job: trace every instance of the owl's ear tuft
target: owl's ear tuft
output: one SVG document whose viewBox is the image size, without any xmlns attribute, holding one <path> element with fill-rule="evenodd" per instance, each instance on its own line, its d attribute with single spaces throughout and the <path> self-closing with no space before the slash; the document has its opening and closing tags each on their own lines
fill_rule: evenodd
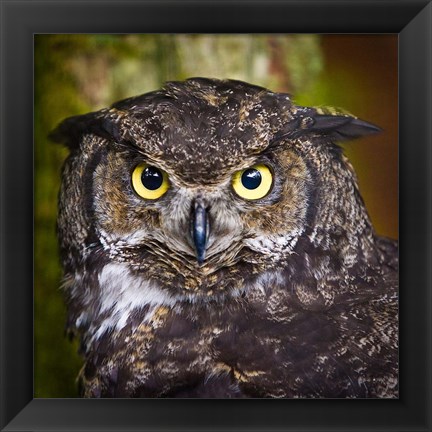
<svg viewBox="0 0 432 432">
<path fill-rule="evenodd" d="M 331 112 L 329 108 L 327 113 L 322 109 L 309 108 L 305 107 L 299 109 L 292 121 L 285 125 L 284 128 L 275 135 L 274 141 L 279 141 L 283 139 L 290 139 L 309 134 L 314 133 L 329 137 L 333 140 L 338 141 L 344 141 L 380 132 L 381 128 L 350 115 Z"/>
<path fill-rule="evenodd" d="M 94 134 L 107 139 L 118 141 L 120 140 L 120 134 L 118 126 L 111 118 L 101 115 L 99 111 L 98 113 L 91 113 L 67 118 L 60 123 L 48 136 L 52 141 L 66 145 L 68 148 L 73 149 L 78 148 L 84 134 Z"/>
<path fill-rule="evenodd" d="M 311 131 L 318 132 L 329 136 L 338 141 L 343 141 L 369 135 L 380 132 L 382 129 L 372 124 L 354 117 L 343 115 L 315 115 L 313 118 L 314 121 L 308 129 Z"/>
<path fill-rule="evenodd" d="M 79 118 L 82 116 L 76 116 L 65 119 L 57 125 L 57 127 L 48 134 L 48 138 L 52 141 L 56 143 L 64 144 L 71 149 L 75 148 L 79 146 L 79 142 L 82 134 L 79 130 Z"/>
</svg>

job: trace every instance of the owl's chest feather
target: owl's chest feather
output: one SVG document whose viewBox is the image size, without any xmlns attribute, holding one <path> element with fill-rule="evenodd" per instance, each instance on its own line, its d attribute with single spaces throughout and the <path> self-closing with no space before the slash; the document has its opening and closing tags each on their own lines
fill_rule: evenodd
<svg viewBox="0 0 432 432">
<path fill-rule="evenodd" d="M 292 296 L 268 292 L 262 287 L 255 292 L 252 288 L 245 296 L 241 296 L 230 302 L 207 305 L 188 304 L 183 306 L 161 305 L 148 306 L 131 315 L 125 327 L 101 335 L 87 363 L 94 366 L 81 376 L 86 396 L 144 397 L 171 396 L 182 397 L 241 397 L 245 395 L 255 397 L 367 397 L 372 395 L 390 397 L 395 390 L 396 382 L 390 365 L 397 348 L 381 347 L 384 335 L 379 333 L 385 325 L 371 323 L 371 318 L 381 306 L 357 305 L 350 310 L 308 311 L 299 307 Z M 375 351 L 381 352 L 378 359 L 374 360 Z M 372 380 L 380 381 L 373 389 Z"/>
</svg>

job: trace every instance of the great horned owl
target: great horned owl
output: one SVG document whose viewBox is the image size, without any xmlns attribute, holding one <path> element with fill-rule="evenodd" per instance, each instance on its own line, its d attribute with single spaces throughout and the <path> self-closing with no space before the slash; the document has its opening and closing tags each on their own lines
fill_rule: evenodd
<svg viewBox="0 0 432 432">
<path fill-rule="evenodd" d="M 64 166 L 59 202 L 58 231 L 63 267 L 69 331 L 79 336 L 85 363 L 78 380 L 82 397 L 283 397 L 392 398 L 398 396 L 398 263 L 396 242 L 376 235 L 360 195 L 354 171 L 336 142 L 376 132 L 379 128 L 351 116 L 295 105 L 287 94 L 276 93 L 241 81 L 194 78 L 181 82 L 170 82 L 161 90 L 120 101 L 108 109 L 67 119 L 53 132 L 53 138 L 66 144 L 71 150 Z"/>
</svg>

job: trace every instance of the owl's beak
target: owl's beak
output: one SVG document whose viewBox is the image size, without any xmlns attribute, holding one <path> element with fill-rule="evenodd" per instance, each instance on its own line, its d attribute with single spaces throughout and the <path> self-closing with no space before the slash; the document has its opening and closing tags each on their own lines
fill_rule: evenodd
<svg viewBox="0 0 432 432">
<path fill-rule="evenodd" d="M 207 211 L 206 207 L 203 201 L 199 198 L 195 200 L 192 217 L 191 232 L 196 252 L 196 255 L 198 263 L 201 264 L 204 262 L 209 231 L 209 223 Z"/>
</svg>

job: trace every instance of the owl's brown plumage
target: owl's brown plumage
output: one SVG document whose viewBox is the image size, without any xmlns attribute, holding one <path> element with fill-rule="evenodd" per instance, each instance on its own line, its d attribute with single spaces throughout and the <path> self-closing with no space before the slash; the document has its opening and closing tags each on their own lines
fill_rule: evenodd
<svg viewBox="0 0 432 432">
<path fill-rule="evenodd" d="M 53 138 L 67 144 L 72 151 L 64 166 L 58 221 L 70 331 L 81 338 L 85 364 L 80 375 L 81 394 L 87 397 L 398 397 L 398 348 L 397 299 L 398 275 L 397 243 L 376 236 L 358 189 L 355 172 L 335 142 L 375 132 L 379 129 L 351 116 L 294 105 L 289 96 L 237 81 L 196 78 L 167 84 L 162 90 L 122 101 L 105 110 L 65 120 L 53 133 Z"/>
</svg>

